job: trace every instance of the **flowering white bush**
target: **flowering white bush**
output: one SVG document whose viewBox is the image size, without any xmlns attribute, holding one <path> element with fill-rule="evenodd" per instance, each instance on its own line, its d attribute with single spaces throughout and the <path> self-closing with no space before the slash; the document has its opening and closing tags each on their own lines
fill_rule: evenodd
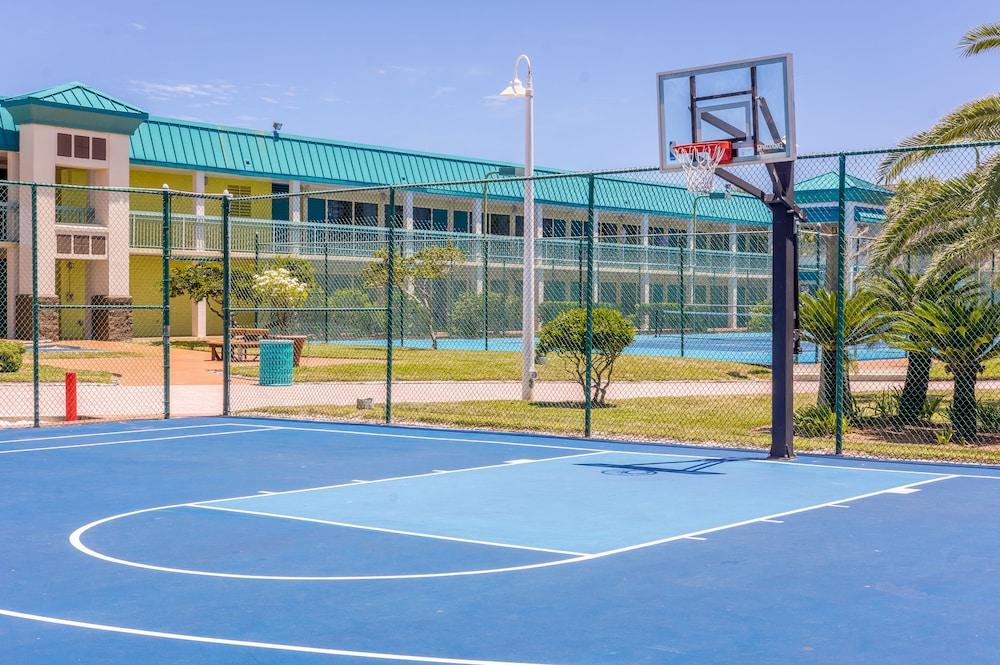
<svg viewBox="0 0 1000 665">
<path fill-rule="evenodd" d="M 264 303 L 272 307 L 291 308 L 300 307 L 305 304 L 309 294 L 309 287 L 294 277 L 288 269 L 284 268 L 268 269 L 254 276 L 252 286 L 255 295 Z"/>
</svg>

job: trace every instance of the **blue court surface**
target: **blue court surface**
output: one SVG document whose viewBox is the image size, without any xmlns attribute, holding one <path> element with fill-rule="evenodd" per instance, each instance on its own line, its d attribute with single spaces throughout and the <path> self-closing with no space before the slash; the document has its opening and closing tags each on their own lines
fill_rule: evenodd
<svg viewBox="0 0 1000 665">
<path fill-rule="evenodd" d="M 219 417 L 0 432 L 0 664 L 363 663 L 537 664 L 656 663 L 962 664 L 1000 662 L 1000 469 L 802 457 L 793 462 L 765 461 L 761 453 L 462 431 Z"/>
<path fill-rule="evenodd" d="M 768 332 L 720 332 L 716 333 L 688 333 L 682 340 L 680 334 L 637 335 L 634 342 L 625 350 L 625 354 L 661 357 L 682 357 L 765 365 L 771 365 L 771 338 Z M 881 342 L 853 347 L 848 351 L 853 360 L 880 360 L 906 357 L 904 352 Z M 440 338 L 438 342 L 439 348 L 466 351 L 480 351 L 486 349 L 483 338 Z M 489 339 L 489 350 L 513 352 L 521 350 L 521 337 L 498 337 Z M 819 362 L 819 355 L 814 344 L 802 341 L 802 352 L 796 356 L 796 362 L 802 364 L 814 364 Z M 431 348 L 430 339 L 408 338 L 401 342 L 397 339 L 393 345 L 413 348 Z M 373 346 L 385 346 L 385 339 L 339 342 L 343 344 Z"/>
</svg>

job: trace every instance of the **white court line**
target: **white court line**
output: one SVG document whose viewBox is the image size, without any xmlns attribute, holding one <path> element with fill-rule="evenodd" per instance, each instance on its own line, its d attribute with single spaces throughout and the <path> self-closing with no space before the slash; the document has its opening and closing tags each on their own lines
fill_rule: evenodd
<svg viewBox="0 0 1000 665">
<path fill-rule="evenodd" d="M 612 453 L 631 455 L 654 455 L 670 457 L 697 459 L 729 459 L 726 455 L 702 455 L 648 451 L 621 450 L 547 444 L 516 442 L 488 439 L 409 435 L 381 432 L 370 432 L 320 427 L 304 427 L 280 425 L 276 428 L 297 431 L 312 431 L 374 437 L 465 443 L 492 444 L 522 447 L 530 447 Z M 747 461 L 796 466 L 816 467 L 888 473 L 898 473 L 947 477 L 957 476 L 1000 480 L 1000 476 L 893 469 L 885 469 L 828 464 L 762 459 L 750 457 L 740 457 L 738 461 Z M 664 447 L 660 444 L 639 444 L 654 447 Z M 734 450 L 734 453 L 747 454 L 746 450 Z"/>
<path fill-rule="evenodd" d="M 450 665 L 543 665 L 539 663 L 439 657 L 361 651 L 241 640 L 155 631 L 78 621 L 34 614 L 5 609 L 0 609 L 0 615 L 58 625 L 115 633 L 201 643 L 255 648 L 268 650 L 373 659 L 380 660 L 431 663 Z"/>
<path fill-rule="evenodd" d="M 705 541 L 708 539 L 707 538 L 696 536 L 685 536 L 684 539 L 698 541 Z"/>
<path fill-rule="evenodd" d="M 191 429 L 233 426 L 248 428 L 273 428 L 273 426 L 255 425 L 225 422 L 221 423 L 167 427 L 131 429 L 82 433 L 84 434 L 72 434 L 1 440 L 0 444 L 7 444 L 23 442 L 78 438 L 102 436 L 111 436 L 123 434 L 132 435 L 144 432 L 170 431 Z"/>
<path fill-rule="evenodd" d="M 843 509 L 848 509 L 851 507 L 848 505 L 842 505 L 838 503 L 833 503 L 835 504 L 830 504 L 828 507 Z M 892 493 L 900 493 L 899 490 L 902 489 L 909 489 L 907 488 L 895 488 L 896 491 Z"/>
<path fill-rule="evenodd" d="M 783 524 L 784 522 L 783 520 L 769 519 L 760 519 L 761 522 L 777 524 Z"/>
<path fill-rule="evenodd" d="M 188 434 L 175 436 L 157 437 L 98 442 L 91 443 L 16 449 L 10 450 L 0 450 L 0 455 L 19 453 L 34 452 L 68 449 L 107 446 L 128 444 L 174 440 L 243 434 L 247 434 L 249 430 L 240 430 L 238 431 L 215 432 L 199 434 Z M 267 431 L 281 429 L 261 426 L 257 429 L 249 431 Z"/>
<path fill-rule="evenodd" d="M 354 479 L 348 482 L 321 486 L 273 492 L 272 495 L 281 495 L 302 493 L 355 486 L 361 484 L 374 484 L 449 474 L 460 473 L 498 468 L 506 468 L 516 466 L 507 462 L 502 463 L 448 470 L 437 470 L 423 473 L 369 480 Z M 207 504 L 219 503 L 254 498 L 260 496 L 256 494 L 209 500 L 177 505 L 186 505 L 199 506 Z M 579 454 L 575 454 L 546 458 L 539 458 L 531 461 L 534 463 L 560 460 L 604 454 L 606 451 L 598 451 Z"/>
<path fill-rule="evenodd" d="M 436 573 L 336 576 L 294 576 L 241 574 L 174 568 L 130 561 L 109 556 L 93 550 L 84 545 L 81 540 L 82 534 L 91 528 L 110 521 L 142 513 L 181 507 L 190 507 L 191 504 L 178 504 L 144 509 L 107 517 L 78 528 L 70 537 L 71 545 L 85 554 L 108 562 L 132 567 L 171 573 L 220 578 L 278 581 L 356 581 L 379 580 L 420 579 L 473 576 L 523 571 L 583 562 L 681 540 L 766 521 L 772 521 L 785 516 L 811 511 L 848 501 L 854 501 L 889 493 L 902 488 L 919 486 L 959 477 L 959 475 L 937 477 L 868 493 L 750 519 L 596 553 L 546 562 L 488 569 L 468 570 Z"/>
<path fill-rule="evenodd" d="M 489 541 L 439 535 L 363 525 L 359 524 L 259 511 L 236 509 L 200 504 L 188 504 L 193 508 L 197 508 L 292 520 L 386 533 L 481 545 L 575 556 L 582 556 L 586 553 Z"/>
</svg>

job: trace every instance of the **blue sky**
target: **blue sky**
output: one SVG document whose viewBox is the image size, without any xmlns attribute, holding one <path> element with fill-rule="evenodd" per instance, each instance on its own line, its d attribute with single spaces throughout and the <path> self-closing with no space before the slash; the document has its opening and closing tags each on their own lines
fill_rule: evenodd
<svg viewBox="0 0 1000 665">
<path fill-rule="evenodd" d="M 1000 53 L 963 59 L 954 47 L 963 31 L 975 25 L 1000 19 L 985 0 L 747 1 L 568 2 L 539 0 L 532 2 L 390 2 L 177 0 L 165 3 L 107 0 L 92 3 L 37 0 L 5 7 L 5 65 L 0 80 L 0 94 L 12 95 L 76 79 L 143 107 L 152 114 L 264 129 L 280 119 L 286 132 L 518 162 L 522 158 L 523 106 L 520 101 L 502 102 L 495 97 L 510 77 L 515 55 L 526 51 L 535 63 L 537 164 L 572 169 L 651 165 L 657 161 L 654 75 L 656 71 L 787 51 L 795 54 L 799 147 L 802 152 L 892 145 L 967 100 L 998 92 Z M 704 36 L 709 23 L 727 26 L 716 41 Z"/>
</svg>

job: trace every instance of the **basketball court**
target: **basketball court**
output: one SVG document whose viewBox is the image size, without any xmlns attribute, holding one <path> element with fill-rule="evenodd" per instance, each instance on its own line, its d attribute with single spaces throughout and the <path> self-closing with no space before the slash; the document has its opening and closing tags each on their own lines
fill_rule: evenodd
<svg viewBox="0 0 1000 665">
<path fill-rule="evenodd" d="M 471 432 L 244 419 L 193 419 L 5 432 L 0 443 L 4 523 L 0 546 L 0 635 L 8 662 L 23 664 L 81 662 L 204 663 L 420 662 L 441 663 L 734 663 L 753 653 L 755 662 L 988 662 L 1000 647 L 991 612 L 1000 591 L 995 516 L 1000 509 L 1000 472 L 975 468 L 808 458 L 768 462 L 759 453 Z"/>
</svg>

